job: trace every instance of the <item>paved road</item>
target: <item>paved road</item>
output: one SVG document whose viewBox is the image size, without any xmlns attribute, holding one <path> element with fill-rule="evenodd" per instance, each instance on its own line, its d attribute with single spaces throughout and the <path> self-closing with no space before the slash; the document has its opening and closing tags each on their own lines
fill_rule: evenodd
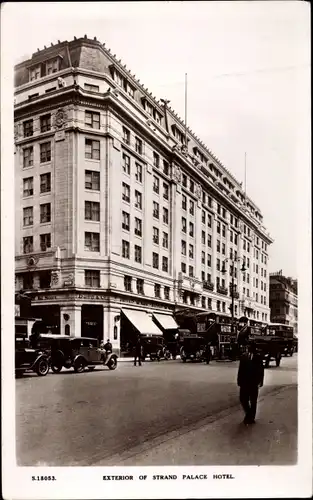
<svg viewBox="0 0 313 500">
<path fill-rule="evenodd" d="M 135 367 L 129 363 L 120 363 L 115 372 L 101 367 L 92 372 L 77 374 L 67 371 L 56 374 L 48 374 L 44 379 L 32 374 L 16 380 L 16 408 L 17 460 L 19 465 L 75 465 L 112 464 L 112 458 L 149 442 L 154 445 L 159 438 L 167 434 L 181 433 L 210 419 L 215 421 L 238 408 L 238 389 L 236 385 L 238 363 L 213 362 L 209 365 L 203 364 L 183 363 L 171 360 L 158 363 L 147 362 L 141 367 Z M 264 386 L 261 390 L 261 395 L 276 393 L 281 389 L 295 386 L 297 382 L 296 357 L 283 359 L 281 368 L 267 368 Z"/>
</svg>

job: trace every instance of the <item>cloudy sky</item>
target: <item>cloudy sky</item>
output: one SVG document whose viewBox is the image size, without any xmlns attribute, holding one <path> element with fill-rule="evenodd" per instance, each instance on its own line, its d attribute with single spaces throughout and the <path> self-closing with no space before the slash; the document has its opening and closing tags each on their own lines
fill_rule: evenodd
<svg viewBox="0 0 313 500">
<path fill-rule="evenodd" d="M 286 275 L 297 276 L 302 245 L 296 245 L 303 205 L 300 201 L 301 184 L 307 179 L 307 156 L 303 150 L 308 148 L 310 54 L 309 49 L 309 4 L 297 2 L 196 2 L 62 3 L 43 3 L 6 4 L 4 10 L 4 33 L 9 41 L 11 61 L 15 63 L 46 45 L 87 35 L 106 44 L 157 98 L 167 98 L 178 114 L 184 119 L 184 74 L 188 73 L 188 125 L 240 181 L 244 181 L 244 158 L 247 153 L 247 193 L 261 209 L 265 224 L 275 241 L 270 250 L 270 271 L 282 270 Z"/>
</svg>

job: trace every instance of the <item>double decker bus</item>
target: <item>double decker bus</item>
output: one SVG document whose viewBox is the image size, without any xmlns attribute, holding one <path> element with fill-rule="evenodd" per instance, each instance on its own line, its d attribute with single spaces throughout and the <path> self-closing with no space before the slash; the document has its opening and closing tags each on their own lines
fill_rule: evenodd
<svg viewBox="0 0 313 500">
<path fill-rule="evenodd" d="M 227 315 L 218 313 L 200 313 L 196 315 L 197 334 L 205 337 L 207 342 L 212 346 L 213 354 L 214 357 L 221 360 L 226 359 L 235 360 L 237 356 L 237 326 L 236 322 L 232 323 L 231 317 Z"/>
<path fill-rule="evenodd" d="M 279 339 L 283 347 L 283 354 L 287 356 L 292 356 L 294 352 L 295 348 L 296 339 L 294 335 L 294 331 L 293 326 L 288 325 L 281 323 L 269 323 L 267 326 L 267 331 L 269 336 Z"/>
</svg>

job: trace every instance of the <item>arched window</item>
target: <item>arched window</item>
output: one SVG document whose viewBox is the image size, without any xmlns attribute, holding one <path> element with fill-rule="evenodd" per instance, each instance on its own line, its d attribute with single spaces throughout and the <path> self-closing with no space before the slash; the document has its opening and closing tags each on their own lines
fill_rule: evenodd
<svg viewBox="0 0 313 500">
<path fill-rule="evenodd" d="M 66 324 L 65 327 L 65 335 L 70 335 L 70 325 Z"/>
</svg>

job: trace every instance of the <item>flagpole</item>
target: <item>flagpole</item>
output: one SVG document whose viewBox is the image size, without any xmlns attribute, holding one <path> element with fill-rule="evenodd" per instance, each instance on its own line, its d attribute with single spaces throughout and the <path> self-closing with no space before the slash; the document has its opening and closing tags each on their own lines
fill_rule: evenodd
<svg viewBox="0 0 313 500">
<path fill-rule="evenodd" d="M 244 169 L 244 186 L 245 202 L 245 206 L 246 204 L 246 151 L 245 154 Z"/>
<path fill-rule="evenodd" d="M 187 148 L 187 73 L 185 73 L 185 144 Z"/>
</svg>

